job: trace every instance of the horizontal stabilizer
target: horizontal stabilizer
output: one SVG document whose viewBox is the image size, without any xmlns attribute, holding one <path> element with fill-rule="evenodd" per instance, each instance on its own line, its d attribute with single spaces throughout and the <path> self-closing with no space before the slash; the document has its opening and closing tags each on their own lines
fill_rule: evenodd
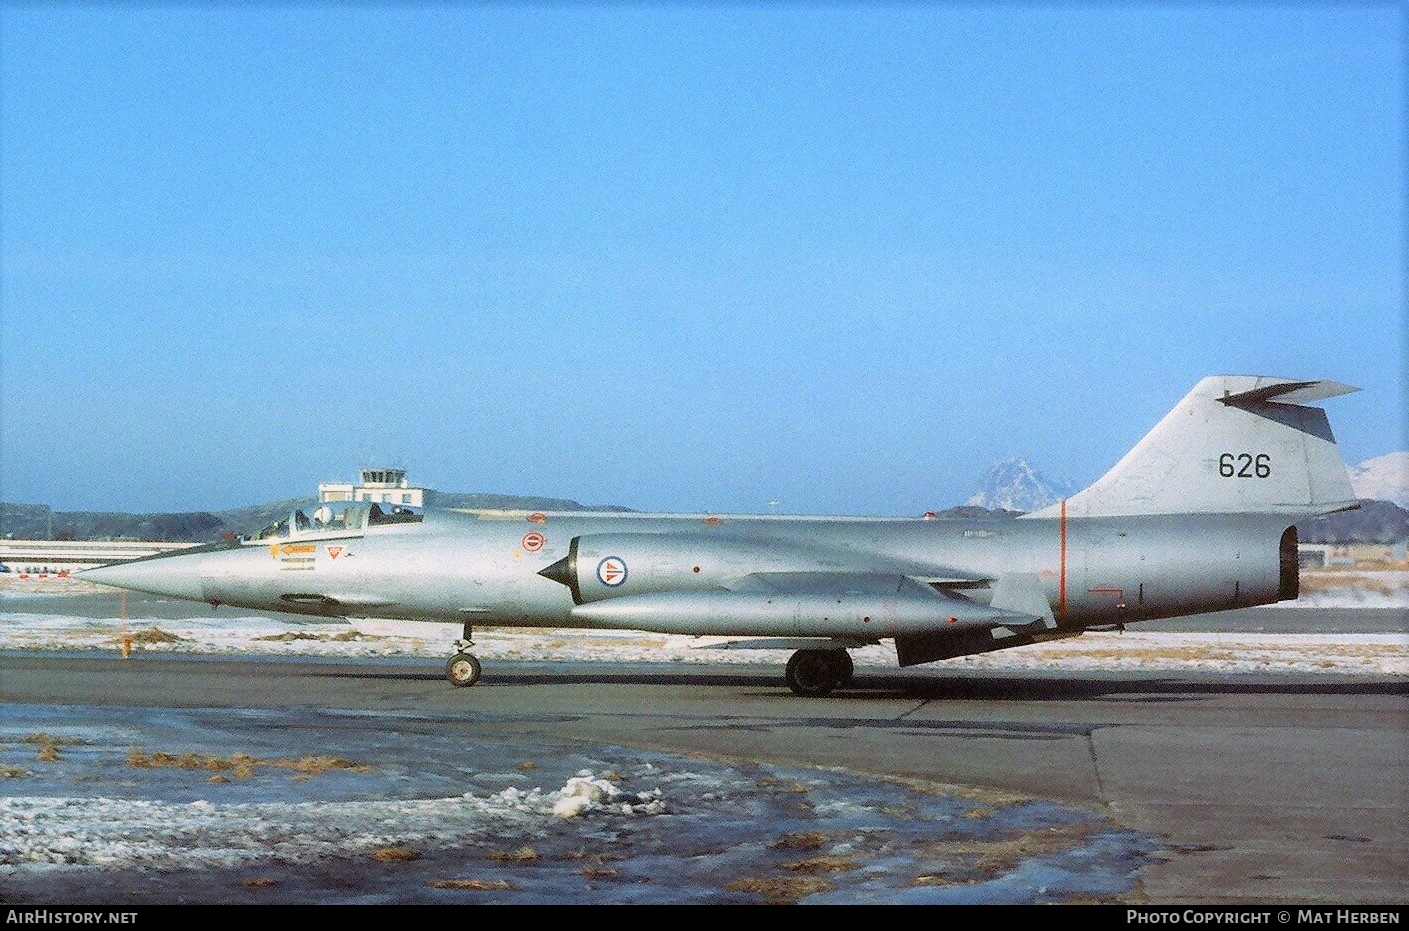
<svg viewBox="0 0 1409 931">
<path fill-rule="evenodd" d="M 1311 403 L 1359 391 L 1359 388 L 1332 381 L 1282 381 L 1277 383 L 1239 392 L 1226 394 L 1218 400 L 1225 404 L 1242 405 L 1271 402 L 1298 404 Z"/>
</svg>

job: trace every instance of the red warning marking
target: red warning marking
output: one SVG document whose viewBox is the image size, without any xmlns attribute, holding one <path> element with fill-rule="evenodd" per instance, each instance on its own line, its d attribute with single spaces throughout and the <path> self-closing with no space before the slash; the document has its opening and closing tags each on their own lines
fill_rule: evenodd
<svg viewBox="0 0 1409 931">
<path fill-rule="evenodd" d="M 949 617 L 948 618 L 948 623 L 956 623 L 957 621 L 957 617 L 951 616 Z"/>
<path fill-rule="evenodd" d="M 710 516 L 704 519 L 704 523 L 708 525 L 712 525 L 720 523 L 720 518 L 716 516 Z"/>
<path fill-rule="evenodd" d="M 523 535 L 521 542 L 522 548 L 529 553 L 536 552 L 542 549 L 546 541 L 544 535 L 536 531 L 531 531 Z"/>
<path fill-rule="evenodd" d="M 546 522 L 547 516 L 541 512 L 536 512 L 527 516 L 527 520 L 532 523 L 540 524 Z"/>
<path fill-rule="evenodd" d="M 337 559 L 342 554 L 344 547 L 340 545 L 329 545 L 325 547 L 330 558 Z"/>
</svg>

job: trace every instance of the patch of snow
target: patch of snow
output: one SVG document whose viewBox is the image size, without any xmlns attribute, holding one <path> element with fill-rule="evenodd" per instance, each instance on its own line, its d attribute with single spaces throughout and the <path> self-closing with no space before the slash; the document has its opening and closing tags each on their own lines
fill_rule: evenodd
<svg viewBox="0 0 1409 931">
<path fill-rule="evenodd" d="M 25 868 L 90 866 L 152 868 L 228 867 L 257 860 L 299 862 L 424 842 L 452 847 L 468 837 L 491 836 L 506 824 L 528 830 L 557 818 L 580 817 L 607 806 L 622 792 L 614 784 L 584 770 L 556 791 L 508 789 L 482 797 L 469 793 L 453 798 L 397 800 L 356 800 L 230 804 L 202 800 L 186 803 L 135 799 L 51 797 L 0 797 L 0 875 Z M 651 817 L 667 811 L 658 788 L 632 796 L 631 803 L 609 805 L 613 812 L 622 816 Z"/>
<path fill-rule="evenodd" d="M 962 658 L 925 667 L 941 674 L 955 663 L 984 669 L 1087 670 L 1143 668 L 1401 674 L 1409 673 L 1409 638 L 1402 634 L 1298 634 L 1142 632 L 1133 627 L 1124 633 L 1089 632 L 1073 638 Z M 0 614 L 0 650 L 119 651 L 123 631 L 134 638 L 132 650 L 173 653 L 348 657 L 445 657 L 451 644 L 442 634 L 423 637 L 361 634 L 342 622 L 287 625 L 263 616 L 202 619 L 96 619 L 34 614 Z M 475 654 L 485 661 L 784 664 L 792 650 L 713 649 L 723 638 L 565 629 L 519 629 L 483 628 L 475 632 Z M 886 643 L 851 650 L 856 667 L 895 669 L 894 646 Z M 143 635 L 154 629 L 162 635 L 157 642 L 142 642 Z"/>
</svg>

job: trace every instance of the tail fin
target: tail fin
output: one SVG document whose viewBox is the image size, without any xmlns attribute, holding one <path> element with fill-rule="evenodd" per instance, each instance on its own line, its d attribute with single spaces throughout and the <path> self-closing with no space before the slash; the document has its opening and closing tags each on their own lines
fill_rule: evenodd
<svg viewBox="0 0 1409 931">
<path fill-rule="evenodd" d="M 1204 379 L 1102 478 L 1065 502 L 1068 517 L 1192 513 L 1260 513 L 1299 516 L 1323 514 L 1358 506 L 1324 410 L 1301 405 L 1360 390 L 1331 381 L 1300 381 L 1258 376 L 1211 376 Z M 1056 517 L 1061 512 L 1058 504 L 1027 516 Z"/>
</svg>

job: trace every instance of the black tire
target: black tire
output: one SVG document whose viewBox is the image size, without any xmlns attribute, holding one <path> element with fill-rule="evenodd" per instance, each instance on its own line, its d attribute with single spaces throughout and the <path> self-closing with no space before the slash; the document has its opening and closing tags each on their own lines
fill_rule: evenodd
<svg viewBox="0 0 1409 931">
<path fill-rule="evenodd" d="M 844 688 L 850 685 L 854 676 L 854 664 L 847 650 L 843 649 L 837 649 L 826 651 L 834 666 L 837 688 Z"/>
<path fill-rule="evenodd" d="M 482 671 L 481 665 L 477 658 L 471 654 L 465 653 L 458 653 L 451 657 L 446 666 L 446 676 L 450 682 L 458 687 L 467 688 L 473 686 L 479 681 Z"/>
<path fill-rule="evenodd" d="M 794 694 L 806 697 L 820 697 L 828 694 L 838 685 L 836 661 L 828 654 L 834 651 L 822 650 L 798 650 L 790 659 L 785 670 L 785 680 Z"/>
</svg>

